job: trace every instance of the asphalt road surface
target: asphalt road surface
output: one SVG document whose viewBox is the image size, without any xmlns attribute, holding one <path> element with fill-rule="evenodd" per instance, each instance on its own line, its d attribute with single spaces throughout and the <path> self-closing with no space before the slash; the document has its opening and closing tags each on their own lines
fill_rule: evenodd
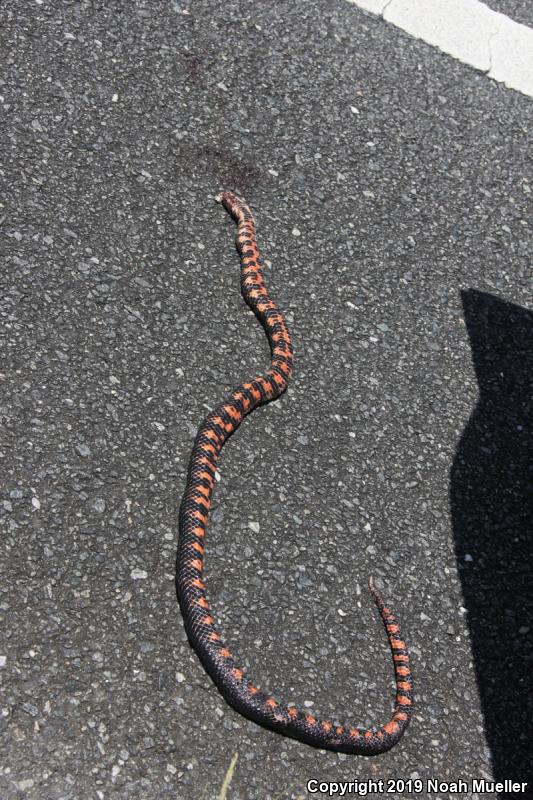
<svg viewBox="0 0 533 800">
<path fill-rule="evenodd" d="M 473 789 L 473 780 L 529 780 L 532 796 L 533 640 L 531 507 L 533 302 L 531 279 L 533 102 L 341 0 L 64 2 L 6 0 L 1 10 L 2 182 L 1 362 L 2 474 L 0 588 L 0 797 L 4 800 L 215 800 L 232 759 L 238 753 L 226 800 L 282 800 L 327 796 L 306 790 L 307 781 L 422 780 L 423 791 L 377 791 L 372 797 L 496 798 L 495 792 Z M 260 686 L 319 715 L 364 726 L 383 723 L 392 709 L 393 679 L 386 638 L 365 586 L 372 573 L 400 617 L 412 652 L 417 704 L 412 725 L 398 747 L 372 760 L 319 751 L 258 727 L 227 707 L 187 643 L 173 587 L 178 507 L 195 430 L 208 409 L 268 363 L 267 339 L 240 297 L 234 224 L 213 198 L 220 189 L 235 190 L 254 207 L 270 291 L 286 314 L 296 350 L 295 376 L 285 397 L 249 417 L 223 451 L 208 542 L 207 591 L 228 644 Z M 467 794 L 432 788 L 427 781 L 467 781 Z"/>
<path fill-rule="evenodd" d="M 481 0 L 487 5 L 494 10 L 508 16 L 515 21 L 519 23 L 530 27 L 533 26 L 533 9 L 530 3 L 526 0 L 486 0 Z"/>
</svg>

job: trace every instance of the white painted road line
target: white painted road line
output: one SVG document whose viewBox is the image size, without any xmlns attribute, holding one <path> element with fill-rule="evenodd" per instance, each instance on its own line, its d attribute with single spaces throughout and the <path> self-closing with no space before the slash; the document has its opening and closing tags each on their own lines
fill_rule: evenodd
<svg viewBox="0 0 533 800">
<path fill-rule="evenodd" d="M 410 34 L 436 47 L 464 63 L 484 72 L 490 77 L 533 98 L 533 28 L 517 23 L 503 14 L 494 11 L 478 0 L 347 0 L 363 9 L 379 16 Z"/>
</svg>

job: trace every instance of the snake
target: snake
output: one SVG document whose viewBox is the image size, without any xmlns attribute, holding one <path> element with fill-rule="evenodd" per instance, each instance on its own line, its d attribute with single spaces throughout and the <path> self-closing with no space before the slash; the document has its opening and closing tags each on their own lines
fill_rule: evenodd
<svg viewBox="0 0 533 800">
<path fill-rule="evenodd" d="M 240 256 L 241 292 L 244 300 L 262 324 L 270 344 L 271 362 L 267 372 L 242 384 L 206 416 L 197 431 L 191 454 L 185 488 L 179 511 L 178 544 L 176 558 L 176 592 L 188 640 L 209 675 L 228 704 L 245 717 L 266 728 L 318 748 L 356 755 L 373 756 L 390 750 L 402 737 L 411 719 L 414 699 L 408 648 L 401 635 L 398 621 L 370 578 L 369 590 L 383 622 L 391 649 L 395 675 L 396 690 L 393 716 L 379 728 L 369 730 L 352 724 L 342 725 L 318 718 L 307 710 L 301 710 L 293 703 L 286 704 L 256 686 L 222 639 L 207 596 L 204 575 L 206 536 L 218 461 L 223 445 L 250 412 L 259 406 L 274 400 L 285 392 L 293 371 L 293 347 L 284 316 L 270 297 L 266 286 L 257 242 L 255 221 L 249 206 L 232 192 L 224 191 L 216 198 L 237 223 L 236 246 Z"/>
</svg>

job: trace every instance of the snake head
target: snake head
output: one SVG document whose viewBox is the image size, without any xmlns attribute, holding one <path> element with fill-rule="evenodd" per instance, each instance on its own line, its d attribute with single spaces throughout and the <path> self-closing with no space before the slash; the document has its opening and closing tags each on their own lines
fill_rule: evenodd
<svg viewBox="0 0 533 800">
<path fill-rule="evenodd" d="M 215 199 L 222 204 L 227 211 L 239 222 L 243 219 L 246 213 L 251 214 L 247 206 L 234 194 L 228 191 L 225 191 L 218 194 Z"/>
</svg>

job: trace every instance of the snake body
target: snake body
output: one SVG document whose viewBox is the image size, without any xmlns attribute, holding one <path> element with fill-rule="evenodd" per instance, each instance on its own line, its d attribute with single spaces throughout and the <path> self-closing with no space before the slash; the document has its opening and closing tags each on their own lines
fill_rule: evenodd
<svg viewBox="0 0 533 800">
<path fill-rule="evenodd" d="M 236 245 L 241 257 L 241 290 L 244 299 L 263 325 L 271 347 L 271 364 L 265 375 L 259 376 L 237 388 L 223 403 L 210 412 L 199 427 L 193 447 L 186 486 L 179 513 L 179 541 L 177 555 L 176 586 L 178 599 L 189 641 L 226 701 L 244 716 L 266 727 L 314 746 L 349 754 L 374 755 L 387 751 L 399 741 L 410 721 L 413 704 L 412 682 L 407 647 L 401 636 L 398 623 L 370 579 L 369 588 L 384 623 L 392 652 L 396 683 L 395 709 L 391 719 L 379 729 L 367 730 L 351 725 L 345 726 L 318 719 L 309 713 L 279 702 L 253 684 L 223 641 L 215 625 L 203 580 L 205 539 L 218 459 L 224 443 L 253 409 L 280 396 L 285 390 L 292 373 L 293 350 L 289 333 L 283 316 L 269 296 L 263 276 L 262 264 L 257 245 L 254 220 L 249 207 L 232 193 L 224 191 L 218 198 L 237 223 Z"/>
</svg>

